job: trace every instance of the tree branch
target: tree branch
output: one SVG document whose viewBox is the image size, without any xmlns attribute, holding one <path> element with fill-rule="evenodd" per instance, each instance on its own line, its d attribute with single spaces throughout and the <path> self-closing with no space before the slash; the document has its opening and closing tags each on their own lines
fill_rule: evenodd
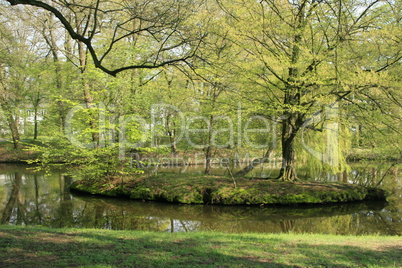
<svg viewBox="0 0 402 268">
<path fill-rule="evenodd" d="M 72 39 L 82 42 L 87 48 L 96 67 L 108 74 L 114 76 L 123 71 L 131 69 L 153 69 L 168 65 L 174 64 L 180 62 L 185 62 L 190 58 L 194 56 L 199 44 L 196 47 L 190 54 L 190 52 L 186 55 L 172 59 L 165 60 L 161 62 L 157 62 L 153 61 L 152 63 L 134 64 L 114 69 L 110 69 L 103 65 L 102 61 L 107 54 L 109 54 L 113 46 L 116 42 L 139 31 L 133 31 L 123 35 L 123 36 L 116 39 L 116 33 L 114 33 L 113 39 L 106 52 L 106 54 L 99 58 L 92 44 L 92 41 L 95 34 L 95 28 L 98 27 L 98 19 L 97 17 L 98 11 L 105 12 L 100 10 L 100 0 L 96 1 L 96 5 L 93 7 L 83 7 L 91 9 L 91 14 L 93 18 L 87 18 L 87 23 L 86 27 L 88 27 L 90 19 L 94 19 L 93 31 L 89 33 L 89 38 L 85 37 L 85 31 L 82 33 L 78 33 L 73 27 L 66 17 L 56 8 L 44 2 L 35 0 L 5 0 L 13 6 L 18 5 L 27 5 L 40 8 L 50 12 L 56 17 L 57 17 Z M 158 56 L 160 52 L 166 50 L 161 47 L 156 56 Z M 65 4 L 68 8 L 70 4 L 66 2 Z M 183 41 L 178 43 L 183 45 Z M 200 37 L 201 40 L 204 37 Z"/>
</svg>

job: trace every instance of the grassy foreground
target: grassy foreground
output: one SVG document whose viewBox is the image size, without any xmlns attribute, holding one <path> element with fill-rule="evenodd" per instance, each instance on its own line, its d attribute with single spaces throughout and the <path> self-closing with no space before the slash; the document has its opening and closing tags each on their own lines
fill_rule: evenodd
<svg viewBox="0 0 402 268">
<path fill-rule="evenodd" d="M 402 241 L 400 237 L 376 236 L 346 236 L 324 235 L 274 234 L 229 234 L 209 232 L 183 233 L 166 233 L 131 231 L 115 231 L 88 229 L 52 229 L 40 227 L 28 227 L 0 226 L 0 267 L 402 267 Z"/>
</svg>

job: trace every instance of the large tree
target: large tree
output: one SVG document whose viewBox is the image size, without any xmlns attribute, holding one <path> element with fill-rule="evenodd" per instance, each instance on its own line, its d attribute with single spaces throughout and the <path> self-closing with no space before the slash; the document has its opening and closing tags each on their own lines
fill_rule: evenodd
<svg viewBox="0 0 402 268">
<path fill-rule="evenodd" d="M 281 137 L 282 165 L 279 176 L 280 179 L 291 181 L 298 179 L 295 168 L 296 155 L 295 148 L 296 137 L 305 129 L 323 130 L 313 119 L 317 114 L 327 114 L 320 118 L 330 120 L 333 125 L 340 122 L 339 116 L 333 116 L 335 112 L 324 112 L 327 108 L 339 109 L 345 100 L 352 102 L 352 96 L 366 95 L 376 99 L 374 92 L 386 89 L 390 92 L 395 90 L 396 82 L 391 87 L 384 77 L 392 75 L 389 70 L 400 62 L 401 58 L 400 54 L 401 50 L 398 39 L 390 40 L 378 33 L 378 29 L 387 26 L 399 27 L 400 20 L 385 20 L 396 6 L 396 2 L 375 0 L 367 1 L 332 0 L 325 1 L 311 0 L 297 0 L 293 1 L 277 0 L 247 1 L 240 0 L 227 2 L 220 1 L 228 15 L 225 22 L 227 28 L 231 28 L 232 40 L 244 50 L 243 57 L 237 64 L 239 70 L 238 75 L 243 77 L 242 83 L 248 83 L 250 90 L 245 91 L 247 99 L 253 101 L 262 108 L 260 113 L 270 116 L 275 115 L 281 124 Z M 378 49 L 375 55 L 371 51 L 373 47 L 366 44 L 375 36 Z M 396 49 L 392 53 L 387 49 L 388 43 L 393 43 Z M 399 98 L 393 104 L 401 103 Z M 398 98 L 396 94 L 390 93 L 393 97 Z"/>
</svg>

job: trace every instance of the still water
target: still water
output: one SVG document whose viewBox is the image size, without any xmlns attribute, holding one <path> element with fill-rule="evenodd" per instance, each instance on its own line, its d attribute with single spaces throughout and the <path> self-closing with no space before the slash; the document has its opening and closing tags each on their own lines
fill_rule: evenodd
<svg viewBox="0 0 402 268">
<path fill-rule="evenodd" d="M 382 169 L 376 165 L 361 167 L 355 167 L 351 173 L 326 176 L 329 180 L 340 180 L 358 183 L 378 182 L 382 179 L 381 186 L 393 191 L 387 203 L 376 202 L 312 206 L 296 206 L 290 207 L 282 206 L 260 207 L 233 206 L 185 205 L 159 203 L 75 195 L 69 192 L 69 186 L 74 179 L 65 175 L 60 171 L 53 171 L 49 174 L 31 171 L 27 166 L 2 164 L 0 168 L 0 210 L 1 224 L 26 225 L 39 225 L 51 227 L 97 228 L 119 230 L 143 230 L 169 232 L 217 231 L 238 233 L 247 232 L 278 233 L 288 232 L 301 233 L 348 234 L 357 235 L 370 234 L 393 235 L 402 235 L 402 178 L 400 169 L 396 168 L 389 170 L 385 165 Z M 201 167 L 193 167 L 185 172 L 198 172 Z M 225 171 L 216 170 L 217 173 Z M 386 170 L 388 175 L 384 176 Z"/>
</svg>

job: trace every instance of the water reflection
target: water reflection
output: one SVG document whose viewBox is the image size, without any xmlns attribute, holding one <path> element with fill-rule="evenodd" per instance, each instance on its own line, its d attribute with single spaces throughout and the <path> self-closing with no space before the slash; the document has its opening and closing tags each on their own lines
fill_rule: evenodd
<svg viewBox="0 0 402 268">
<path fill-rule="evenodd" d="M 1 219 L 1 223 L 4 224 L 10 222 L 14 210 L 16 211 L 17 219 L 22 217 L 17 217 L 22 215 L 21 210 L 25 210 L 20 199 L 20 189 L 22 182 L 22 176 L 19 172 L 15 172 L 12 180 L 11 190 L 9 196 L 9 198 L 4 208 Z"/>
<path fill-rule="evenodd" d="M 0 169 L 1 224 L 29 225 L 40 225 L 53 227 L 98 228 L 118 230 L 122 229 L 173 232 L 207 231 L 280 233 L 284 232 L 303 233 L 349 234 L 357 235 L 368 234 L 402 235 L 402 226 L 401 189 L 394 185 L 400 186 L 400 173 L 396 177 L 396 182 L 392 176 L 382 183 L 389 183 L 395 189 L 395 193 L 391 198 L 389 203 L 358 203 L 337 205 L 293 207 L 259 207 L 184 205 L 167 204 L 72 195 L 68 189 L 73 179 L 67 176 L 63 176 L 61 171 L 55 171 L 50 174 L 37 173 L 20 166 L 2 165 Z"/>
</svg>

